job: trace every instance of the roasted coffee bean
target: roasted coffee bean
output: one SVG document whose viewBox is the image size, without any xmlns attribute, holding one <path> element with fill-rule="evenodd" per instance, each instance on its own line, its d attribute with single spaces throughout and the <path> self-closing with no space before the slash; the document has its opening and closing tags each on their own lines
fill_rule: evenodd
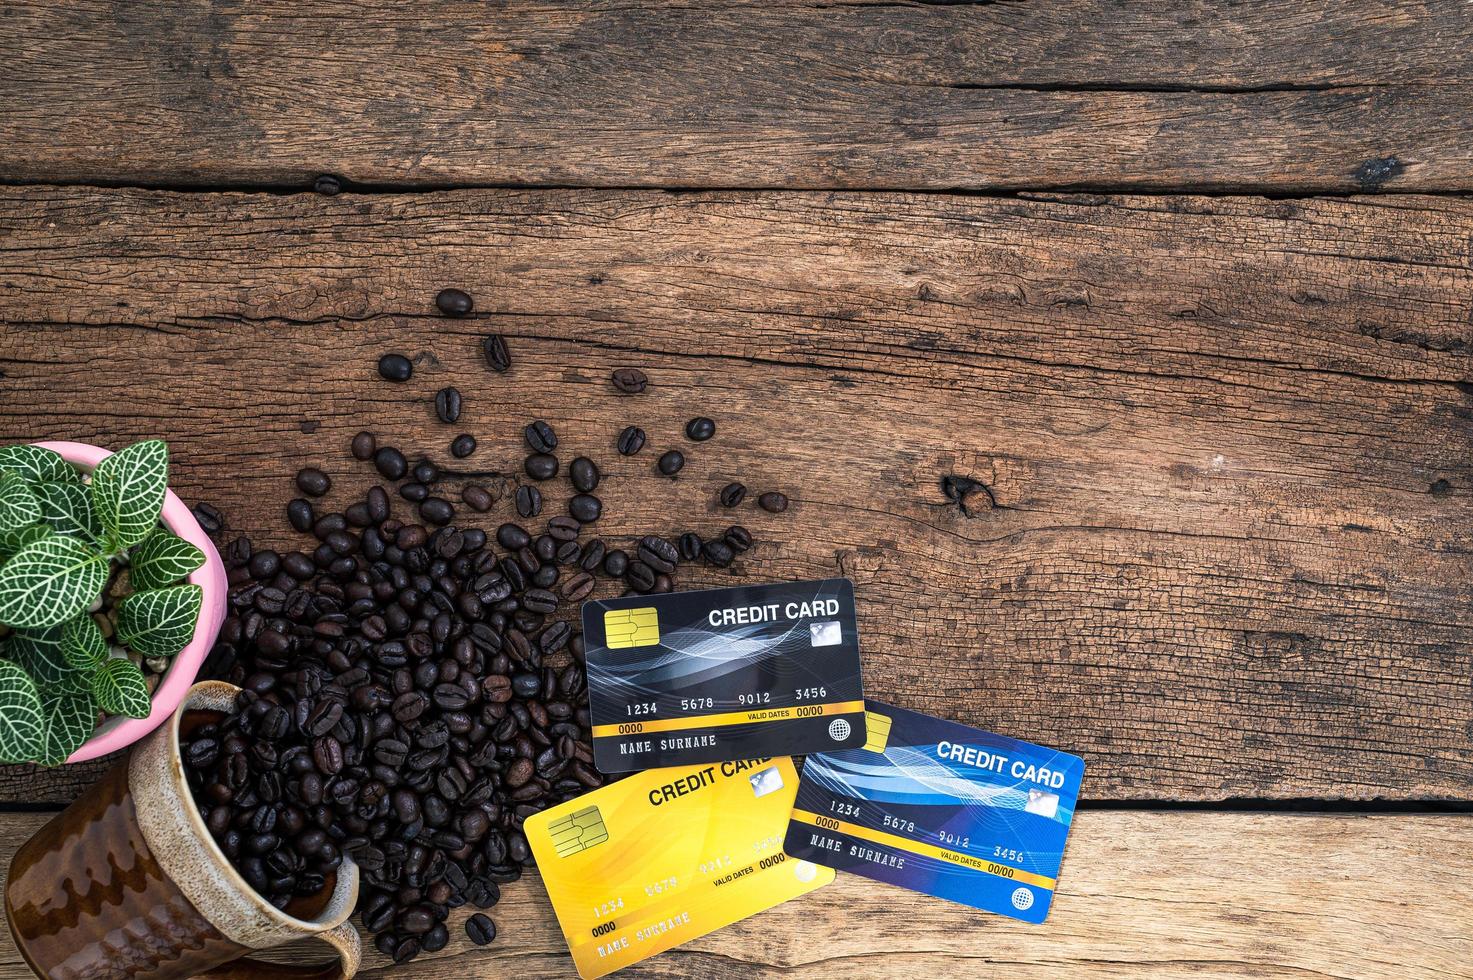
<svg viewBox="0 0 1473 980">
<path fill-rule="evenodd" d="M 475 913 L 465 921 L 465 930 L 468 938 L 475 944 L 479 946 L 487 945 L 494 941 L 497 931 L 494 921 L 482 913 Z"/>
<path fill-rule="evenodd" d="M 471 485 L 464 488 L 462 492 L 462 500 L 475 511 L 483 513 L 489 510 L 494 503 L 494 499 L 491 493 L 484 487 L 477 485 Z"/>
<path fill-rule="evenodd" d="M 615 549 L 607 552 L 603 562 L 603 569 L 606 574 L 616 578 L 621 577 L 625 574 L 629 563 L 627 553 L 621 549 Z"/>
<path fill-rule="evenodd" d="M 680 557 L 677 547 L 667 540 L 658 536 L 650 535 L 641 539 L 637 549 L 638 559 L 659 573 L 669 573 L 674 571 Z"/>
<path fill-rule="evenodd" d="M 412 476 L 416 481 L 426 484 L 434 484 L 439 478 L 439 468 L 427 459 L 422 459 L 413 467 Z"/>
<path fill-rule="evenodd" d="M 678 547 L 681 558 L 687 561 L 695 560 L 700 556 L 703 543 L 699 535 L 694 532 L 686 532 L 679 538 Z"/>
<path fill-rule="evenodd" d="M 677 450 L 669 450 L 660 456 L 657 462 L 658 471 L 667 476 L 673 476 L 681 470 L 685 463 L 685 458 L 682 453 Z"/>
<path fill-rule="evenodd" d="M 507 371 L 511 365 L 511 358 L 506 344 L 503 338 L 498 335 L 493 334 L 485 337 L 482 344 L 484 358 L 488 367 L 499 373 Z"/>
<path fill-rule="evenodd" d="M 559 603 L 557 597 L 546 589 L 534 588 L 523 593 L 521 603 L 523 608 L 533 612 L 545 614 L 553 612 Z"/>
<path fill-rule="evenodd" d="M 570 516 L 556 516 L 549 520 L 547 526 L 548 535 L 556 541 L 566 541 L 575 540 L 580 534 L 583 525 L 576 519 Z"/>
<path fill-rule="evenodd" d="M 393 447 L 384 447 L 376 450 L 374 457 L 375 466 L 380 474 L 386 479 L 396 481 L 401 479 L 408 473 L 408 464 L 403 454 Z"/>
<path fill-rule="evenodd" d="M 442 422 L 452 424 L 459 420 L 462 410 L 462 395 L 454 386 L 448 386 L 439 390 L 436 394 L 434 404 L 437 418 Z"/>
<path fill-rule="evenodd" d="M 573 460 L 569 467 L 569 477 L 575 489 L 582 493 L 589 493 L 596 489 L 600 480 L 600 473 L 596 464 L 588 458 L 580 456 Z"/>
<path fill-rule="evenodd" d="M 289 502 L 287 509 L 287 517 L 293 528 L 299 532 L 305 533 L 310 531 L 316 519 L 314 509 L 310 501 L 303 498 L 296 498 Z"/>
<path fill-rule="evenodd" d="M 420 941 L 411 936 L 405 938 L 394 945 L 393 958 L 396 965 L 406 963 L 418 956 L 422 948 Z"/>
<path fill-rule="evenodd" d="M 780 492 L 771 491 L 761 494 L 758 498 L 758 504 L 763 510 L 773 513 L 780 513 L 785 511 L 789 504 L 788 498 Z"/>
<path fill-rule="evenodd" d="M 424 952 L 437 952 L 448 946 L 449 934 L 447 926 L 442 922 L 436 924 L 431 930 L 424 935 L 422 942 L 422 948 Z"/>
<path fill-rule="evenodd" d="M 418 510 L 422 519 L 434 525 L 441 526 L 449 523 L 454 518 L 454 507 L 450 502 L 442 498 L 430 497 L 420 503 Z"/>
<path fill-rule="evenodd" d="M 217 535 L 225 529 L 226 525 L 225 519 L 219 510 L 207 503 L 202 502 L 196 504 L 191 508 L 191 512 L 204 531 L 210 535 Z"/>
<path fill-rule="evenodd" d="M 519 516 L 526 518 L 538 516 L 542 509 L 542 495 L 539 489 L 534 486 L 527 485 L 518 488 L 515 495 L 516 507 Z"/>
<path fill-rule="evenodd" d="M 730 565 L 734 556 L 731 547 L 723 541 L 713 540 L 707 542 L 703 548 L 703 555 L 706 561 L 714 567 L 723 568 Z"/>
<path fill-rule="evenodd" d="M 299 490 L 310 497 L 321 497 L 331 490 L 331 481 L 327 474 L 321 470 L 313 467 L 307 467 L 298 471 L 296 478 L 296 484 Z"/>
<path fill-rule="evenodd" d="M 388 495 L 382 487 L 374 486 L 367 493 L 365 502 L 368 516 L 372 524 L 380 524 L 389 518 L 391 509 Z"/>
<path fill-rule="evenodd" d="M 752 547 L 753 540 L 746 528 L 740 525 L 733 525 L 726 530 L 722 538 L 734 554 L 741 554 L 748 550 Z"/>
<path fill-rule="evenodd" d="M 616 441 L 616 447 L 619 454 L 625 456 L 632 456 L 640 452 L 646 441 L 646 435 L 640 427 L 630 425 L 621 431 Z"/>
<path fill-rule="evenodd" d="M 474 453 L 477 447 L 477 440 L 469 434 L 460 434 L 450 443 L 450 452 L 454 458 L 465 458 Z"/>
<path fill-rule="evenodd" d="M 746 487 L 738 482 L 732 482 L 723 487 L 719 493 L 718 500 L 723 507 L 732 508 L 738 506 L 746 496 Z"/>
<path fill-rule="evenodd" d="M 558 446 L 558 439 L 553 429 L 545 421 L 537 420 L 527 425 L 524 429 L 525 441 L 534 453 L 549 454 Z"/>
<path fill-rule="evenodd" d="M 444 316 L 456 318 L 463 317 L 472 312 L 474 305 L 472 297 L 464 291 L 456 288 L 446 288 L 439 291 L 435 298 L 435 305 Z"/>
<path fill-rule="evenodd" d="M 558 544 L 555 554 L 555 559 L 559 565 L 570 565 L 579 561 L 583 551 L 576 541 L 566 541 Z"/>
<path fill-rule="evenodd" d="M 501 546 L 509 551 L 517 551 L 530 545 L 532 539 L 529 533 L 524 528 L 517 524 L 508 522 L 499 526 L 497 530 L 497 541 Z"/>
<path fill-rule="evenodd" d="M 535 480 L 543 481 L 556 477 L 559 467 L 559 462 L 556 456 L 545 453 L 534 453 L 527 456 L 524 462 L 524 469 L 527 475 Z"/>
<path fill-rule="evenodd" d="M 591 523 L 597 521 L 602 513 L 602 502 L 598 497 L 591 494 L 581 493 L 571 497 L 568 507 L 570 515 L 582 523 Z"/>
<path fill-rule="evenodd" d="M 687 424 L 685 430 L 687 436 L 690 440 L 700 442 L 708 440 L 714 436 L 716 429 L 714 421 L 706 417 L 691 418 Z"/>
<path fill-rule="evenodd" d="M 642 561 L 637 560 L 629 563 L 628 567 L 624 575 L 625 580 L 629 586 L 637 592 L 645 593 L 654 587 L 656 573 L 652 568 Z"/>
<path fill-rule="evenodd" d="M 620 368 L 613 371 L 611 377 L 614 387 L 620 392 L 626 394 L 638 394 L 644 392 L 648 385 L 648 378 L 644 372 L 635 368 Z"/>
<path fill-rule="evenodd" d="M 602 566 L 606 556 L 606 547 L 601 540 L 595 539 L 586 543 L 582 547 L 578 563 L 581 568 L 588 572 L 594 572 Z"/>
<path fill-rule="evenodd" d="M 366 431 L 360 431 L 353 439 L 351 443 L 351 452 L 355 459 L 366 461 L 373 457 L 376 449 L 376 438 L 373 433 Z"/>
<path fill-rule="evenodd" d="M 587 598 L 593 592 L 596 585 L 594 577 L 587 572 L 580 572 L 565 580 L 559 590 L 563 599 L 572 602 L 580 602 Z"/>
<path fill-rule="evenodd" d="M 413 372 L 413 363 L 402 354 L 394 353 L 382 355 L 378 362 L 378 372 L 383 379 L 394 382 L 404 382 L 409 380 Z"/>
<path fill-rule="evenodd" d="M 403 499 L 415 503 L 420 503 L 427 499 L 431 492 L 428 486 L 419 482 L 406 482 L 399 487 L 399 494 Z"/>
</svg>

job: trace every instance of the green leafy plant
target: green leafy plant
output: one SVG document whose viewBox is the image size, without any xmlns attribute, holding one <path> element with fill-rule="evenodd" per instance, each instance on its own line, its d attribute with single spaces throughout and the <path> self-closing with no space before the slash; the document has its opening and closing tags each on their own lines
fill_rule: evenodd
<svg viewBox="0 0 1473 980">
<path fill-rule="evenodd" d="M 101 714 L 144 718 L 151 708 L 148 681 L 135 658 L 159 665 L 190 643 L 204 600 L 200 587 L 182 581 L 205 562 L 204 553 L 159 524 L 168 481 L 168 450 L 161 440 L 136 443 L 106 458 L 87 476 L 53 451 L 30 445 L 0 447 L 0 696 L 0 762 L 61 763 L 93 733 Z"/>
</svg>

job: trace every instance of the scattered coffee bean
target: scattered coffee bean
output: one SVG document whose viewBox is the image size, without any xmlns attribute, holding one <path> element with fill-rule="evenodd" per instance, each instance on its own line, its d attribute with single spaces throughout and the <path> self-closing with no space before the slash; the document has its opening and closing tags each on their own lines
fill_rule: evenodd
<svg viewBox="0 0 1473 980">
<path fill-rule="evenodd" d="M 732 548 L 725 542 L 720 540 L 707 541 L 703 548 L 703 556 L 710 565 L 720 568 L 728 567 L 732 562 L 734 555 Z"/>
<path fill-rule="evenodd" d="M 396 481 L 401 479 L 408 473 L 408 462 L 400 451 L 391 447 L 384 447 L 376 450 L 374 457 L 375 466 L 379 473 L 386 479 Z"/>
<path fill-rule="evenodd" d="M 355 459 L 365 461 L 373 458 L 376 448 L 376 438 L 373 433 L 366 431 L 360 431 L 353 439 L 351 443 L 351 452 Z"/>
<path fill-rule="evenodd" d="M 462 411 L 462 395 L 454 386 L 448 386 L 439 390 L 435 397 L 435 412 L 440 421 L 451 425 L 459 419 Z"/>
<path fill-rule="evenodd" d="M 527 456 L 524 462 L 524 469 L 527 475 L 535 480 L 544 481 L 555 477 L 559 469 L 559 462 L 556 456 L 542 452 L 537 452 Z"/>
<path fill-rule="evenodd" d="M 655 586 L 656 572 L 647 564 L 642 561 L 636 560 L 630 562 L 624 574 L 625 581 L 634 592 L 647 593 Z"/>
<path fill-rule="evenodd" d="M 582 493 L 588 493 L 597 488 L 600 480 L 600 473 L 596 464 L 589 458 L 581 456 L 573 460 L 569 467 L 569 477 L 575 489 Z"/>
<path fill-rule="evenodd" d="M 459 459 L 467 457 L 474 453 L 477 447 L 477 440 L 469 434 L 460 434 L 451 442 L 450 449 L 452 456 Z"/>
<path fill-rule="evenodd" d="M 427 484 L 435 483 L 439 478 L 439 468 L 427 459 L 421 459 L 414 467 L 412 474 L 416 481 Z"/>
<path fill-rule="evenodd" d="M 311 467 L 300 469 L 296 476 L 296 486 L 305 494 L 311 497 L 322 497 L 331 490 L 331 481 L 327 474 L 319 469 Z"/>
<path fill-rule="evenodd" d="M 495 939 L 497 930 L 494 921 L 482 913 L 476 913 L 468 918 L 465 923 L 465 930 L 468 937 L 472 942 L 479 946 L 489 945 Z"/>
<path fill-rule="evenodd" d="M 779 492 L 771 491 L 761 494 L 758 498 L 758 504 L 763 510 L 773 513 L 782 513 L 788 508 L 789 502 L 787 496 Z"/>
<path fill-rule="evenodd" d="M 738 482 L 732 482 L 723 487 L 719 493 L 718 498 L 720 503 L 723 507 L 732 508 L 738 506 L 746 496 L 746 487 Z"/>
<path fill-rule="evenodd" d="M 441 498 L 430 497 L 419 504 L 419 514 L 427 522 L 438 526 L 447 524 L 454 518 L 454 508 L 450 502 Z"/>
<path fill-rule="evenodd" d="M 287 506 L 287 513 L 288 519 L 293 528 L 299 532 L 305 533 L 311 530 L 316 520 L 314 509 L 312 505 L 307 499 L 297 498 L 289 502 Z"/>
<path fill-rule="evenodd" d="M 517 513 L 524 518 L 530 518 L 540 515 L 542 508 L 542 494 L 536 486 L 522 486 L 517 489 L 515 496 Z"/>
<path fill-rule="evenodd" d="M 430 488 L 425 484 L 416 481 L 402 484 L 399 489 L 399 494 L 403 499 L 415 503 L 421 503 L 430 496 Z"/>
<path fill-rule="evenodd" d="M 697 417 L 688 421 L 685 431 L 688 438 L 693 441 L 706 441 L 714 436 L 716 429 L 714 421 L 706 417 Z"/>
<path fill-rule="evenodd" d="M 472 297 L 464 291 L 454 288 L 446 288 L 439 291 L 435 298 L 435 305 L 444 316 L 457 318 L 465 316 L 472 312 L 474 305 Z"/>
<path fill-rule="evenodd" d="M 602 501 L 595 495 L 580 493 L 571 498 L 569 502 L 569 514 L 579 521 L 585 524 L 597 521 L 602 514 Z"/>
<path fill-rule="evenodd" d="M 614 387 L 623 394 L 639 394 L 646 390 L 648 383 L 648 378 L 643 371 L 633 368 L 621 368 L 613 371 L 611 376 Z"/>
<path fill-rule="evenodd" d="M 678 547 L 660 536 L 649 535 L 641 539 L 637 549 L 637 558 L 652 569 L 657 573 L 666 574 L 673 572 L 680 559 Z"/>
<path fill-rule="evenodd" d="M 464 488 L 462 492 L 462 500 L 475 511 L 483 513 L 489 510 L 495 501 L 493 495 L 485 487 L 477 485 L 471 485 Z"/>
<path fill-rule="evenodd" d="M 744 526 L 734 525 L 727 529 L 723 536 L 724 541 L 734 554 L 741 554 L 751 549 L 753 540 L 749 532 Z"/>
<path fill-rule="evenodd" d="M 604 572 L 612 578 L 621 578 L 628 569 L 628 557 L 625 551 L 618 549 L 607 551 L 603 563 Z"/>
<path fill-rule="evenodd" d="M 413 363 L 402 354 L 394 353 L 382 355 L 378 362 L 378 371 L 381 377 L 388 381 L 399 382 L 404 382 L 409 380 L 413 372 Z"/>
<path fill-rule="evenodd" d="M 544 421 L 538 420 L 526 425 L 524 433 L 527 444 L 535 453 L 544 454 L 549 454 L 558 446 L 558 440 L 554 430 Z"/>
<path fill-rule="evenodd" d="M 503 338 L 493 334 L 483 338 L 483 353 L 486 364 L 493 370 L 499 373 L 507 371 L 511 365 L 511 360 L 507 346 Z"/>
<path fill-rule="evenodd" d="M 658 471 L 667 476 L 673 476 L 681 470 L 685 463 L 685 458 L 682 453 L 677 450 L 670 450 L 660 456 L 657 462 Z"/>
<path fill-rule="evenodd" d="M 641 428 L 632 425 L 623 429 L 619 434 L 616 444 L 617 451 L 624 456 L 632 456 L 638 453 L 645 446 L 646 436 Z"/>
<path fill-rule="evenodd" d="M 332 175 L 320 175 L 315 179 L 313 187 L 315 192 L 324 196 L 334 196 L 341 192 L 342 186 L 340 179 Z"/>
<path fill-rule="evenodd" d="M 224 518 L 220 511 L 208 503 L 200 502 L 191 509 L 192 514 L 205 532 L 212 536 L 218 534 L 225 529 L 226 523 Z"/>
<path fill-rule="evenodd" d="M 682 560 L 692 561 L 700 557 L 703 544 L 702 540 L 696 532 L 686 532 L 679 537 L 678 547 Z"/>
</svg>

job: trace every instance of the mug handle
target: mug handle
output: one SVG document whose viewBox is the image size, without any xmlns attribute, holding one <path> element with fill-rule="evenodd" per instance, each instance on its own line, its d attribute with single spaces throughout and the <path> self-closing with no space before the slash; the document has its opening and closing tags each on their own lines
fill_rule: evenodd
<svg viewBox="0 0 1473 980">
<path fill-rule="evenodd" d="M 362 954 L 361 938 L 356 928 L 350 923 L 343 923 L 316 936 L 335 948 L 339 956 L 339 962 L 315 966 L 296 966 L 277 964 L 246 958 L 239 959 L 208 970 L 197 976 L 214 980 L 352 980 L 360 965 Z"/>
</svg>

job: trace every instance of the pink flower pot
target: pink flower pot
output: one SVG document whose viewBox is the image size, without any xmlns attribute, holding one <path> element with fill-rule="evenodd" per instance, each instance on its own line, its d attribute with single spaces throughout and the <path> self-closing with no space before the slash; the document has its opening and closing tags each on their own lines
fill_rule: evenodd
<svg viewBox="0 0 1473 980">
<path fill-rule="evenodd" d="M 227 580 L 223 563 L 217 551 L 186 505 L 171 490 L 166 493 L 161 520 L 170 531 L 198 547 L 206 556 L 205 564 L 189 576 L 187 581 L 203 588 L 203 599 L 200 617 L 191 641 L 173 660 L 154 692 L 151 712 L 145 719 L 135 719 L 118 716 L 107 718 L 83 745 L 66 760 L 68 764 L 94 759 L 126 747 L 148 734 L 170 717 L 183 701 L 213 644 L 226 614 L 227 600 Z M 75 466 L 89 471 L 113 452 L 92 445 L 60 441 L 47 441 L 35 445 L 57 452 Z"/>
</svg>

